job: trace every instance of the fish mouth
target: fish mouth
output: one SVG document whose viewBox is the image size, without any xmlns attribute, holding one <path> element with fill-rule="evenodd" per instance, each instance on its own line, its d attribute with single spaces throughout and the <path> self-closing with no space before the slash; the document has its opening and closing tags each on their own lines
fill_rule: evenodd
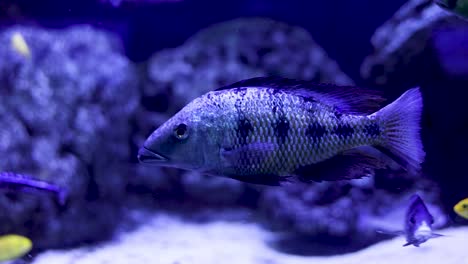
<svg viewBox="0 0 468 264">
<path fill-rule="evenodd" d="M 147 147 L 143 147 L 139 149 L 137 157 L 140 163 L 155 164 L 165 162 L 169 160 L 168 158 L 164 156 L 146 148 Z"/>
</svg>

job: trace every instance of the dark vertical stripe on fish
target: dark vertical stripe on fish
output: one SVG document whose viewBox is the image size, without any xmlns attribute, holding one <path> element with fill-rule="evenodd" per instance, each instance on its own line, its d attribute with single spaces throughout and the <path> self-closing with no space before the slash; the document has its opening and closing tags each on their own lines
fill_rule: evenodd
<svg viewBox="0 0 468 264">
<path fill-rule="evenodd" d="M 245 145 L 247 142 L 247 137 L 248 137 L 250 132 L 253 131 L 253 128 L 249 120 L 244 117 L 240 119 L 239 118 L 238 123 L 237 132 L 240 142 L 241 145 Z"/>
<path fill-rule="evenodd" d="M 381 132 L 378 124 L 372 123 L 374 124 L 366 125 L 364 129 L 366 134 L 368 134 L 370 136 L 379 136 Z"/>
<path fill-rule="evenodd" d="M 237 96 L 237 98 L 235 103 L 235 107 L 237 111 L 238 115 L 237 127 L 236 132 L 237 130 L 237 135 L 239 138 L 239 142 L 242 146 L 243 145 L 247 144 L 247 139 L 249 135 L 250 132 L 254 130 L 250 122 L 245 116 L 243 112 L 242 107 L 245 95 L 247 91 L 247 89 L 243 87 L 239 88 L 235 89 Z"/>
<path fill-rule="evenodd" d="M 314 142 L 318 142 L 323 136 L 325 134 L 326 130 L 324 127 L 319 124 L 315 122 L 309 124 L 306 131 L 306 136 L 311 137 L 313 138 Z"/>
<path fill-rule="evenodd" d="M 287 119 L 284 115 L 281 115 L 276 123 L 275 123 L 274 127 L 275 135 L 279 138 L 281 143 L 285 143 L 286 139 L 288 136 L 289 131 L 290 127 L 289 123 Z"/>
<path fill-rule="evenodd" d="M 354 129 L 348 124 L 339 124 L 334 131 L 334 133 L 341 137 L 341 136 L 347 138 L 345 137 L 350 137 L 353 135 L 354 131 Z"/>
<path fill-rule="evenodd" d="M 341 120 L 343 114 L 335 108 L 333 112 L 334 115 L 337 120 Z"/>
<path fill-rule="evenodd" d="M 274 90 L 269 90 L 269 93 L 273 100 L 273 112 L 274 116 L 276 116 L 275 120 L 276 120 L 272 125 L 274 130 L 275 136 L 279 138 L 279 142 L 281 143 L 285 143 L 286 139 L 288 136 L 290 126 L 288 121 L 285 115 L 283 107 L 283 103 L 281 98 L 281 94 L 283 94 L 278 90 L 276 90 L 272 89 Z"/>
<path fill-rule="evenodd" d="M 303 98 L 304 103 L 308 103 L 307 102 L 314 104 L 318 102 L 317 101 L 315 98 L 311 97 L 309 97 L 301 96 L 302 100 Z"/>
</svg>

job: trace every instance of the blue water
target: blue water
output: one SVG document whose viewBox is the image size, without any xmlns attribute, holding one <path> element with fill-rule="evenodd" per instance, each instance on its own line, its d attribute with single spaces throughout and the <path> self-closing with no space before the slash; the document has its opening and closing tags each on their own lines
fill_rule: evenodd
<svg viewBox="0 0 468 264">
<path fill-rule="evenodd" d="M 398 34 L 390 33 L 389 39 L 402 40 L 395 53 L 385 53 L 387 47 L 372 47 L 370 40 L 376 30 L 395 15 L 406 1 L 338 0 L 319 1 L 301 0 L 185 0 L 171 1 L 129 0 L 116 7 L 102 0 L 0 1 L 0 235 L 19 234 L 31 239 L 34 247 L 19 263 L 47 263 L 63 256 L 67 263 L 82 261 L 69 256 L 72 249 L 84 250 L 87 260 L 130 263 L 125 257 L 148 262 L 164 259 L 161 263 L 204 263 L 205 257 L 228 264 L 244 257 L 245 263 L 278 263 L 298 257 L 305 263 L 346 263 L 360 256 L 366 256 L 359 263 L 377 263 L 379 250 L 395 262 L 426 262 L 452 250 L 446 264 L 459 263 L 465 254 L 455 251 L 458 244 L 466 245 L 466 220 L 453 211 L 453 204 L 468 196 L 466 170 L 468 139 L 468 111 L 465 107 L 468 65 L 463 59 L 468 54 L 463 43 L 468 43 L 468 21 L 450 15 L 416 33 L 412 31 L 411 23 L 424 24 L 424 18 L 418 13 L 429 6 L 424 4 Z M 295 184 L 278 187 L 264 186 L 172 168 L 153 167 L 138 163 L 137 151 L 151 133 L 195 97 L 218 87 L 259 75 L 272 75 L 291 78 L 303 77 L 316 82 L 355 84 L 382 91 L 387 100 L 382 106 L 393 101 L 411 87 L 419 86 L 422 93 L 421 136 L 426 154 L 422 173 L 415 175 L 400 171 L 378 171 L 374 176 L 348 181 Z M 433 230 L 449 236 L 428 241 L 419 248 L 402 246 L 406 238 L 376 233 L 380 229 L 403 230 L 410 196 L 418 193 L 434 217 Z M 365 58 L 373 55 L 383 59 L 372 64 L 373 74 L 367 77 L 361 75 L 361 67 Z M 235 256 L 219 259 L 208 243 L 215 243 L 224 256 L 230 256 L 229 247 L 240 246 Z M 387 79 L 381 82 L 378 72 Z M 106 256 L 113 251 L 118 257 Z M 261 19 L 278 22 L 270 24 Z M 219 25 L 226 26 L 219 33 Z M 403 38 L 407 32 L 412 38 Z"/>
</svg>

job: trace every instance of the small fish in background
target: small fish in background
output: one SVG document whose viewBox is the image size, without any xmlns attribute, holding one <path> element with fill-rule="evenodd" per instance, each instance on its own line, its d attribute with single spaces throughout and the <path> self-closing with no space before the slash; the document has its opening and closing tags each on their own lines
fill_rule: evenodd
<svg viewBox="0 0 468 264">
<path fill-rule="evenodd" d="M 18 259 L 24 256 L 30 252 L 33 246 L 32 241 L 28 238 L 23 236 L 12 234 L 0 236 L 0 262 Z"/>
<path fill-rule="evenodd" d="M 22 174 L 15 173 L 11 172 L 0 172 L 0 188 L 5 188 L 11 190 L 16 190 L 25 191 L 28 189 L 37 190 L 54 194 L 59 205 L 63 206 L 65 203 L 69 192 L 65 189 L 56 185 L 41 180 L 33 179 L 32 177 Z"/>
<path fill-rule="evenodd" d="M 465 198 L 456 204 L 453 209 L 458 215 L 466 219 L 468 219 L 468 198 Z"/>
<path fill-rule="evenodd" d="M 435 233 L 433 231 L 434 218 L 427 208 L 423 200 L 417 194 L 413 194 L 410 198 L 410 203 L 406 211 L 405 221 L 404 226 L 404 230 L 392 231 L 388 231 L 380 230 L 376 231 L 379 233 L 391 235 L 405 235 L 407 243 L 403 245 L 405 247 L 411 245 L 418 247 L 423 243 L 432 238 L 442 237 L 443 235 Z"/>
<path fill-rule="evenodd" d="M 22 34 L 18 32 L 16 32 L 12 34 L 11 39 L 11 47 L 18 53 L 22 55 L 27 58 L 29 58 L 31 55 L 30 49 Z"/>
<path fill-rule="evenodd" d="M 425 156 L 419 132 L 422 107 L 421 93 L 418 88 L 409 89 L 395 101 L 379 110 L 379 105 L 384 99 L 375 91 L 356 87 L 322 84 L 276 77 L 259 77 L 238 82 L 207 93 L 195 99 L 153 132 L 138 151 L 139 162 L 202 172 L 206 174 L 233 178 L 244 182 L 267 185 L 277 185 L 293 179 L 305 182 L 331 181 L 361 178 L 372 174 L 374 169 L 393 168 L 402 168 L 411 173 L 418 173 Z"/>
<path fill-rule="evenodd" d="M 468 0 L 434 0 L 435 3 L 440 7 L 462 18 L 467 19 L 468 17 Z"/>
<path fill-rule="evenodd" d="M 407 211 L 405 222 L 405 230 L 407 242 L 404 246 L 413 245 L 417 247 L 421 244 L 432 238 L 444 236 L 433 232 L 432 226 L 434 222 L 434 218 L 427 208 L 424 202 L 419 195 L 415 194 L 410 197 L 410 204 Z"/>
</svg>

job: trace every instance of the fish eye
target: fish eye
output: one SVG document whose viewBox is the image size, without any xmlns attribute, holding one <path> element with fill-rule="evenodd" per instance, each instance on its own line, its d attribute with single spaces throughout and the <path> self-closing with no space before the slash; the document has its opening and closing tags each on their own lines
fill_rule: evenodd
<svg viewBox="0 0 468 264">
<path fill-rule="evenodd" d="M 416 223 L 414 222 L 416 222 L 414 217 L 411 217 L 410 220 L 411 223 L 414 224 Z"/>
<path fill-rule="evenodd" d="M 188 129 L 186 124 L 182 123 L 178 125 L 177 125 L 174 130 L 174 135 L 177 139 L 182 140 L 187 138 L 188 136 Z"/>
<path fill-rule="evenodd" d="M 464 209 L 468 209 L 468 204 L 464 203 L 466 204 L 462 204 L 462 208 Z"/>
</svg>

